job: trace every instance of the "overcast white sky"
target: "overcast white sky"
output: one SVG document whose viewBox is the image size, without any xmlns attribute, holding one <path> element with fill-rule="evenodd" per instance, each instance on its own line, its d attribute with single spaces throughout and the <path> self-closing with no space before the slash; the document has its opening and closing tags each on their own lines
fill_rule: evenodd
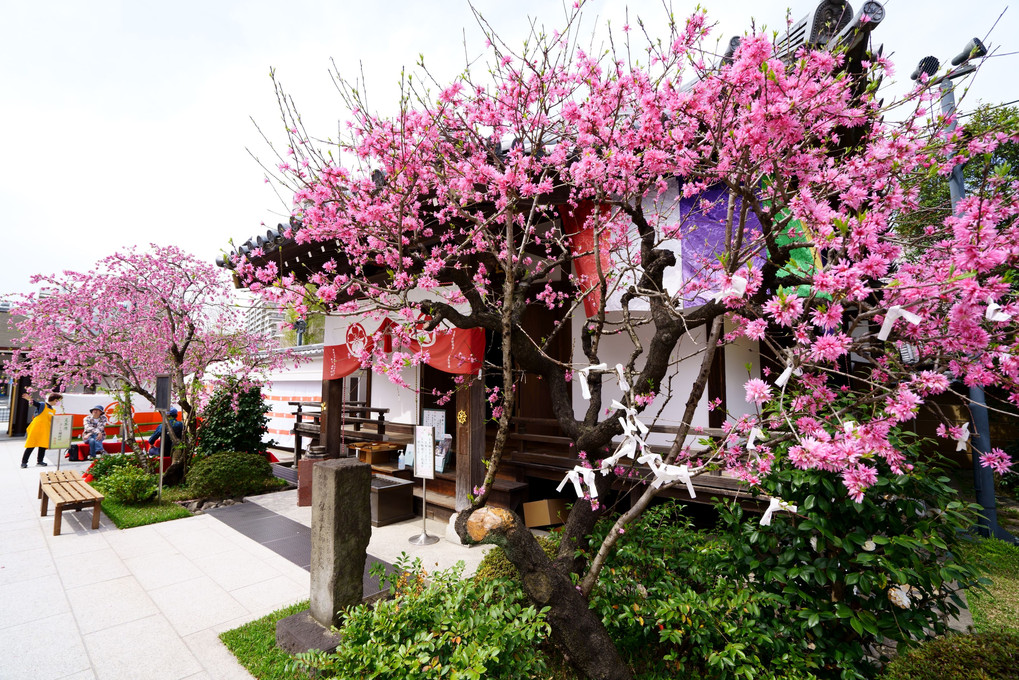
<svg viewBox="0 0 1019 680">
<path fill-rule="evenodd" d="M 174 243 L 212 261 L 233 240 L 238 243 L 285 218 L 286 208 L 263 182 L 263 173 L 246 149 L 267 157 L 267 148 L 249 119 L 256 119 L 278 144 L 284 139 L 268 74 L 270 66 L 295 98 L 310 130 L 328 136 L 344 113 L 328 75 L 330 58 L 353 76 L 362 63 L 376 107 L 394 100 L 401 66 L 412 66 L 422 52 L 433 71 L 451 78 L 463 67 L 465 30 L 471 55 L 480 53 L 483 41 L 465 0 L 392 0 L 388 2 L 229 0 L 182 0 L 172 3 L 143 0 L 0 0 L 0 253 L 0 294 L 28 292 L 31 274 L 88 269 L 101 258 L 127 246 Z M 1019 9 L 1003 1 L 886 0 L 886 20 L 874 33 L 898 66 L 895 81 L 904 82 L 920 57 L 931 53 L 946 62 L 973 36 L 984 38 L 1004 11 L 988 42 L 1000 51 L 975 78 L 963 107 L 972 108 L 977 101 L 1012 102 L 1019 95 Z M 816 5 L 816 0 L 703 0 L 724 38 L 746 31 L 751 16 L 770 27 L 784 27 L 786 6 L 797 19 Z M 476 5 L 511 45 L 523 39 L 528 15 L 557 27 L 564 11 L 556 0 L 477 0 Z M 621 26 L 624 6 L 650 23 L 663 17 L 661 0 L 591 0 L 584 15 L 587 26 L 609 19 Z M 691 13 L 694 0 L 675 0 L 672 7 L 679 17 Z"/>
</svg>

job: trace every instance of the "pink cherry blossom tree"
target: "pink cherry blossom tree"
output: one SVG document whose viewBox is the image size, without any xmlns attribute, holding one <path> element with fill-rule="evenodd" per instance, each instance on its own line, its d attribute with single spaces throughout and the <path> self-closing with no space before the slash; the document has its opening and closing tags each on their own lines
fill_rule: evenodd
<svg viewBox="0 0 1019 680">
<path fill-rule="evenodd" d="M 162 374 L 170 375 L 173 403 L 179 404 L 185 426 L 183 439 L 175 449 L 167 481 L 180 480 L 193 447 L 197 423 L 196 412 L 212 384 L 222 377 L 233 376 L 243 381 L 259 380 L 262 371 L 289 360 L 287 353 L 277 351 L 270 340 L 244 332 L 242 311 L 236 304 L 229 281 L 220 269 L 176 247 L 151 246 L 147 251 L 127 250 L 100 260 L 91 271 L 34 276 L 32 282 L 41 285 L 40 292 L 28 295 L 17 304 L 17 313 L 25 318 L 17 323 L 25 349 L 7 365 L 12 374 L 29 375 L 35 385 L 52 385 L 61 390 L 74 386 L 109 387 L 119 392 L 137 394 L 155 404 L 155 377 Z"/>
<path fill-rule="evenodd" d="M 836 472 L 856 499 L 867 493 L 881 467 L 899 475 L 911 465 L 889 436 L 935 396 L 957 392 L 956 384 L 995 386 L 1019 400 L 1019 348 L 1015 332 L 1016 304 L 1003 274 L 1019 262 L 1018 207 L 1010 181 L 991 178 L 962 203 L 959 214 L 927 227 L 922 249 L 895 229 L 896 217 L 917 207 L 910 179 L 935 167 L 944 174 L 969 156 L 1016 137 L 1013 129 L 965 139 L 931 111 L 933 96 L 922 82 L 906 100 L 882 107 L 871 85 L 891 71 L 886 60 L 868 55 L 849 66 L 845 53 L 804 49 L 781 60 L 767 35 L 748 34 L 726 59 L 706 41 L 710 27 L 703 13 L 669 26 L 667 36 L 635 38 L 627 26 L 606 49 L 579 47 L 578 9 L 558 32 L 535 29 L 522 50 L 504 44 L 484 23 L 489 47 L 486 73 L 439 84 L 422 66 L 420 79 L 407 81 L 398 114 L 372 115 L 358 87 L 338 79 L 351 112 L 343 140 L 327 145 L 308 135 L 286 96 L 279 91 L 289 142 L 273 174 L 293 190 L 296 242 L 326 244 L 338 254 L 318 272 L 284 271 L 257 250 L 233 264 L 251 289 L 302 308 L 309 289 L 337 314 L 388 315 L 390 342 L 366 343 L 361 362 L 389 375 L 426 357 L 412 340 L 424 328 L 483 328 L 501 344 L 502 359 L 487 368 L 502 373 L 494 447 L 486 478 L 456 526 L 464 541 L 499 543 L 522 574 L 524 589 L 536 604 L 547 607 L 554 637 L 588 678 L 631 677 L 587 599 L 619 537 L 660 492 L 719 469 L 754 485 L 779 464 Z M 486 505 L 506 444 L 519 381 L 525 372 L 542 377 L 560 429 L 574 443 L 575 467 L 568 477 L 580 495 L 564 528 L 558 556 L 547 558 L 517 515 Z M 719 348 L 750 340 L 774 358 L 745 382 L 747 408 L 725 421 L 725 434 L 704 449 L 692 424 Z M 589 537 L 614 487 L 635 497 L 600 544 L 589 545 Z M 548 336 L 530 336 L 522 319 L 532 306 L 546 307 L 562 319 Z M 677 423 L 666 446 L 651 447 L 649 431 L 665 412 Z M 558 333 L 577 336 L 571 361 L 554 357 L 549 348 Z M 696 215 L 717 214 L 718 235 L 707 244 L 697 230 Z M 679 361 L 696 366 L 692 379 L 676 380 Z M 1009 460 L 996 450 L 984 462 L 1004 470 Z M 572 381 L 581 381 L 584 404 L 574 405 Z M 945 436 L 962 439 L 957 423 L 946 423 Z M 589 549 L 592 560 L 577 560 L 577 548 Z M 778 499 L 772 512 L 796 510 Z"/>
</svg>

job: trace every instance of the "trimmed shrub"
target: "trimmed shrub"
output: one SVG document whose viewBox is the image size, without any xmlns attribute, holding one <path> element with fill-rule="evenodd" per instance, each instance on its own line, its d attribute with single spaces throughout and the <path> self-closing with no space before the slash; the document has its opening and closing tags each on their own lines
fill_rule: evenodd
<svg viewBox="0 0 1019 680">
<path fill-rule="evenodd" d="M 265 415 L 269 409 L 262 396 L 260 386 L 242 387 L 236 379 L 230 379 L 217 388 L 200 414 L 196 448 L 197 453 L 202 456 L 227 451 L 257 453 L 274 444 L 271 440 L 263 444 L 269 418 Z"/>
<path fill-rule="evenodd" d="M 221 452 L 197 460 L 187 476 L 187 485 L 193 495 L 200 498 L 222 498 L 248 495 L 263 492 L 272 476 L 272 468 L 263 455 L 239 452 Z"/>
<path fill-rule="evenodd" d="M 881 680 L 1019 680 L 1019 635 L 1003 632 L 967 635 L 951 634 L 928 642 L 891 662 L 881 676 Z"/>
<path fill-rule="evenodd" d="M 127 504 L 137 504 L 147 501 L 155 495 L 157 490 L 157 479 L 155 475 L 147 473 L 140 468 L 130 465 L 120 465 L 103 478 L 96 482 L 96 486 L 106 496 L 116 502 Z"/>
</svg>

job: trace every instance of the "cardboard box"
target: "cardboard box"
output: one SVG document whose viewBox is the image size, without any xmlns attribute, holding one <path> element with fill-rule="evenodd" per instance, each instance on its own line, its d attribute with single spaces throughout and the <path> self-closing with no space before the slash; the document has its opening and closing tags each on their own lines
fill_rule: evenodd
<svg viewBox="0 0 1019 680">
<path fill-rule="evenodd" d="M 567 504 L 565 500 L 556 498 L 524 503 L 523 508 L 525 524 L 528 528 L 564 524 L 568 515 Z"/>
<path fill-rule="evenodd" d="M 360 461 L 370 464 L 389 464 L 395 460 L 398 452 L 402 449 L 402 446 L 386 443 L 369 443 L 353 445 L 351 446 L 357 450 L 357 456 Z"/>
</svg>

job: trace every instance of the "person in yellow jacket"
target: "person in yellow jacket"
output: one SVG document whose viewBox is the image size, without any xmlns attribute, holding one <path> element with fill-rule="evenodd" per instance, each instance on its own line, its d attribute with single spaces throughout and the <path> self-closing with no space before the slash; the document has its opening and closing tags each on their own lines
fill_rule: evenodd
<svg viewBox="0 0 1019 680">
<path fill-rule="evenodd" d="M 44 458 L 46 450 L 49 444 L 51 427 L 56 405 L 62 400 L 62 395 L 53 393 L 48 396 L 45 404 L 33 400 L 26 392 L 21 396 L 36 407 L 37 413 L 29 425 L 26 432 L 26 445 L 21 464 L 21 468 L 26 468 L 32 449 L 38 447 L 37 466 L 47 466 Z"/>
</svg>

